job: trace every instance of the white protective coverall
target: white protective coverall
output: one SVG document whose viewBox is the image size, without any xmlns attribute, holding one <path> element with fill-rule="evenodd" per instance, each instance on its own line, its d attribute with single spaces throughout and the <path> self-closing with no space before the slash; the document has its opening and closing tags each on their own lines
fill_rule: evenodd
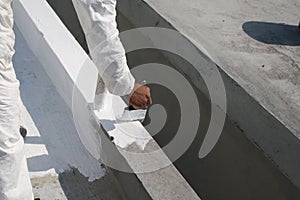
<svg viewBox="0 0 300 200">
<path fill-rule="evenodd" d="M 19 82 L 16 78 L 15 72 L 13 68 L 12 57 L 14 53 L 14 46 L 15 38 L 13 30 L 13 15 L 11 5 L 11 0 L 1 0 L 0 3 L 0 200 L 33 200 L 33 195 L 30 181 L 26 161 L 23 152 L 24 141 L 19 132 L 20 120 L 19 114 L 20 105 Z"/>
<path fill-rule="evenodd" d="M 124 49 L 119 37 L 119 32 L 117 28 L 116 17 L 116 0 L 72 0 L 80 22 L 84 32 L 92 60 L 96 65 L 99 70 L 99 74 L 102 79 L 100 79 L 97 90 L 97 94 L 103 91 L 101 91 L 101 83 L 103 83 L 110 93 L 120 96 L 126 95 L 132 92 L 134 86 L 135 80 L 131 74 L 128 67 Z M 97 100 L 97 95 L 96 96 L 96 102 Z"/>
</svg>

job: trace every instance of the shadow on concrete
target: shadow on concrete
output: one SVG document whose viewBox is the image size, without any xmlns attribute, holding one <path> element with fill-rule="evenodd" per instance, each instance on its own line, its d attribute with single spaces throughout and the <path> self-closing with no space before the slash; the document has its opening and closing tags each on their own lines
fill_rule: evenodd
<svg viewBox="0 0 300 200">
<path fill-rule="evenodd" d="M 295 25 L 291 25 L 279 23 L 262 22 L 256 21 L 250 21 L 243 24 L 243 30 L 252 38 L 258 41 L 268 44 L 280 45 L 293 46 L 300 46 L 300 29 Z"/>
<path fill-rule="evenodd" d="M 89 52 L 85 37 L 85 36 L 82 29 L 72 2 L 72 0 L 66 0 L 62 1 L 54 0 L 47 0 L 48 4 L 53 8 L 55 8 L 54 10 L 61 20 L 72 34 L 81 46 L 86 52 L 88 54 Z"/>
<path fill-rule="evenodd" d="M 123 193 L 122 189 L 119 184 L 111 173 L 107 173 L 104 177 L 99 180 L 93 182 L 89 182 L 87 178 L 80 174 L 79 170 L 74 169 L 69 172 L 65 172 L 59 175 L 59 181 L 65 194 L 67 199 L 74 200 L 78 199 L 83 200 L 91 200 L 106 199 L 125 200 L 126 198 L 125 194 Z"/>
</svg>

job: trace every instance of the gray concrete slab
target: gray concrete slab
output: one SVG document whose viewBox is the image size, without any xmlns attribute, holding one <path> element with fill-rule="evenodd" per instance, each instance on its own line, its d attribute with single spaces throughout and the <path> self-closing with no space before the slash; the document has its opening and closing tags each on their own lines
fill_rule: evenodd
<svg viewBox="0 0 300 200">
<path fill-rule="evenodd" d="M 198 153 L 207 129 L 210 119 L 210 102 L 203 93 L 195 87 L 201 111 L 200 127 L 192 145 L 174 164 L 179 171 L 187 181 L 202 199 L 251 199 L 296 200 L 300 198 L 300 190 L 296 188 L 269 159 L 265 157 L 263 152 L 250 140 L 247 137 L 239 127 L 228 118 L 219 141 L 211 153 L 205 159 L 198 159 Z M 150 84 L 154 104 L 161 104 L 166 110 L 168 117 L 167 121 L 162 130 L 158 134 L 154 128 L 148 128 L 149 133 L 157 135 L 153 136 L 160 146 L 164 146 L 175 137 L 177 129 L 174 125 L 180 115 L 175 107 L 169 105 L 176 105 L 176 98 L 174 99 L 167 89 L 159 86 Z M 156 50 L 144 50 L 128 54 L 128 61 L 131 66 L 137 66 L 143 63 L 163 63 L 176 69 L 163 54 Z M 134 27 L 126 19 L 123 15 L 119 14 L 118 20 L 119 24 L 119 29 L 123 31 Z M 151 119 L 148 115 L 145 120 L 147 124 L 150 120 L 157 119 L 161 119 L 162 117 L 152 112 Z M 178 80 L 176 84 L 182 84 Z"/>
<path fill-rule="evenodd" d="M 197 56 L 203 57 L 203 52 L 210 56 L 211 61 L 218 64 L 225 85 L 227 98 L 227 116 L 247 137 L 251 139 L 276 166 L 296 185 L 300 188 L 300 175 L 299 171 L 300 165 L 299 155 L 300 149 L 300 141 L 297 132 L 278 117 L 270 107 L 281 108 L 281 113 L 287 116 L 286 120 L 295 120 L 293 124 L 297 127 L 297 109 L 289 109 L 287 105 L 297 105 L 297 92 L 294 92 L 292 96 L 283 96 L 278 94 L 282 85 L 275 84 L 264 77 L 266 64 L 257 69 L 257 74 L 253 73 L 253 63 L 261 60 L 271 62 L 275 59 L 282 59 L 281 54 L 272 50 L 267 53 L 257 52 L 253 49 L 287 49 L 292 57 L 299 61 L 299 53 L 298 41 L 295 36 L 300 34 L 296 26 L 288 26 L 266 23 L 253 23 L 258 26 L 265 25 L 269 29 L 275 26 L 277 31 L 269 30 L 272 40 L 265 40 L 269 37 L 256 38 L 264 43 L 252 39 L 249 35 L 256 36 L 249 29 L 252 23 L 247 22 L 246 18 L 256 17 L 250 12 L 263 12 L 259 9 L 265 10 L 269 3 L 265 1 L 255 9 L 246 5 L 256 2 L 236 2 L 228 1 L 229 5 L 222 7 L 223 2 L 196 2 L 190 1 L 186 2 L 159 2 L 132 0 L 119 1 L 118 10 L 136 27 L 161 27 L 178 30 L 187 41 L 186 45 L 179 47 L 188 51 L 196 47 L 200 50 Z M 163 53 L 176 69 L 186 74 L 193 84 L 197 88 L 209 98 L 206 86 L 191 66 L 182 60 L 170 55 Z M 223 16 L 224 12 L 228 15 L 238 15 L 240 8 L 245 14 L 240 17 L 232 17 L 227 25 L 215 26 L 221 23 L 216 21 L 219 15 Z M 226 47 L 223 43 L 231 40 L 239 45 L 250 45 L 251 47 L 248 53 L 232 48 Z M 285 98 L 293 100 L 294 104 L 288 102 L 283 110 L 281 100 Z M 267 10 L 271 12 L 282 9 L 272 5 Z M 274 67 L 267 73 L 278 72 L 276 60 Z M 294 15 L 288 15 L 287 20 L 297 15 L 293 6 L 291 10 Z M 287 88 L 297 91 L 297 84 Z M 243 65 L 234 66 L 238 62 L 244 62 Z M 227 68 L 235 66 L 231 73 Z M 299 76 L 291 70 L 291 75 Z M 240 23 L 240 25 L 233 26 L 232 23 Z M 283 34 L 274 36 L 274 32 Z M 254 44 L 261 47 L 252 48 Z M 201 15 L 201 9 L 206 11 Z M 242 29 L 248 29 L 248 34 Z M 279 44 L 269 44 L 275 41 Z M 246 62 L 249 57 L 252 62 Z M 222 60 L 228 60 L 226 65 Z M 287 61 L 283 66 L 289 66 Z M 227 21 L 222 19 L 221 24 Z M 242 43 L 239 38 L 245 39 Z M 244 70 L 245 75 L 239 70 Z M 235 57 L 231 53 L 235 51 Z M 258 87 L 264 87 L 263 91 Z M 294 2 L 296 8 L 298 3 Z M 239 78 L 232 75 L 237 74 Z M 254 96 L 254 91 L 258 93 Z M 266 99 L 260 101 L 262 97 Z M 244 80 L 240 79 L 245 76 Z M 287 7 L 291 7 L 290 3 Z M 249 78 L 251 82 L 247 82 Z"/>
<path fill-rule="evenodd" d="M 65 194 L 59 182 L 59 181 L 58 177 L 49 175 L 50 176 L 47 176 L 36 178 L 31 179 L 31 181 L 33 189 L 34 196 L 35 198 L 39 198 L 45 200 L 66 200 L 68 199 Z"/>
<path fill-rule="evenodd" d="M 300 10 L 300 2 L 296 0 L 262 0 L 245 1 L 235 0 L 224 1 L 218 0 L 211 1 L 199 0 L 174 1 L 170 0 L 160 1 L 146 0 L 148 4 L 178 30 L 185 35 L 201 45 L 206 49 L 213 61 L 217 64 L 240 85 L 255 99 L 295 134 L 300 139 L 300 36 L 300 31 L 297 27 L 300 19 L 299 8 Z"/>
<path fill-rule="evenodd" d="M 78 170 L 71 170 L 73 171 L 63 173 L 59 175 L 59 180 L 60 184 L 64 191 L 64 193 L 69 200 L 78 200 L 76 199 L 85 200 L 123 200 L 127 199 L 125 194 L 118 182 L 114 176 L 113 173 L 109 172 L 102 178 L 98 180 L 93 182 L 89 182 L 88 179 L 79 173 Z"/>
<path fill-rule="evenodd" d="M 242 152 L 232 159 L 232 156 L 228 168 L 219 167 L 221 177 L 218 177 L 218 173 L 215 178 L 213 182 L 207 174 L 206 180 L 200 183 L 203 184 L 209 183 L 209 179 L 212 184 L 221 180 L 226 184 L 225 181 L 232 180 L 226 176 L 231 174 L 225 174 L 233 168 L 231 167 L 241 167 L 237 170 L 241 170 L 240 175 L 244 175 L 247 180 L 246 184 L 242 181 L 246 180 L 237 175 L 232 178 L 239 180 L 233 183 L 239 185 L 243 183 L 247 185 L 248 183 L 252 184 L 248 191 L 246 187 L 242 188 L 245 189 L 238 194 L 242 196 L 246 193 L 250 191 L 250 195 L 253 188 L 259 187 L 259 185 L 255 185 L 255 181 L 251 183 L 251 174 L 254 172 L 248 169 L 254 166 L 254 167 L 258 165 L 261 170 L 259 172 L 262 176 L 260 180 L 264 180 L 263 176 L 269 177 L 265 182 L 271 186 L 267 187 L 271 192 L 272 189 L 277 187 L 281 189 L 277 191 L 279 194 L 277 198 L 280 199 L 284 199 L 285 196 L 287 199 L 296 198 L 298 191 L 293 187 L 288 186 L 290 183 L 263 157 L 259 152 L 253 150 L 253 145 L 243 138 L 240 138 L 242 133 L 234 127 L 230 125 L 228 133 L 234 133 L 234 135 L 229 137 L 230 139 L 223 140 L 219 141 L 224 144 L 225 142 L 224 148 L 225 148 L 231 145 L 235 148 L 237 147 L 239 152 L 242 148 Z M 195 161 L 191 159 L 189 165 L 195 166 L 192 169 L 185 172 L 187 177 L 189 176 L 192 177 L 200 174 L 200 178 L 202 176 L 200 171 L 197 171 L 198 167 L 205 167 L 209 168 L 208 172 L 212 172 L 213 167 L 217 167 L 214 162 L 220 163 L 225 162 L 226 158 L 223 154 L 232 153 L 232 148 L 225 152 L 221 149 L 218 154 L 209 158 L 210 162 L 206 160 L 203 164 L 199 159 L 196 166 Z M 237 160 L 240 162 L 241 158 L 248 155 L 255 160 L 258 158 L 263 161 L 258 163 L 245 159 L 245 163 L 235 165 L 235 161 Z M 297 41 L 284 41 L 283 39 L 282 43 L 286 45 L 293 46 L 297 46 Z M 210 54 L 213 60 L 216 62 L 218 61 L 208 48 L 203 45 L 207 50 Z M 214 192 L 211 188 L 203 186 L 201 189 L 207 188 L 204 192 Z M 187 169 L 185 164 L 189 162 L 183 162 L 181 169 Z M 223 188 L 227 195 L 229 191 L 225 189 L 231 186 L 228 183 L 227 187 Z M 265 191 L 263 187 L 259 194 L 263 196 Z M 154 190 L 157 185 L 153 184 L 149 186 Z M 266 43 L 272 41 L 261 39 Z M 246 173 L 242 170 L 247 170 L 251 172 L 251 173 Z M 275 174 L 274 176 L 267 173 L 270 169 L 271 174 Z M 271 194 L 270 192 L 267 194 L 265 194 L 267 198 Z M 216 199 L 222 193 L 218 193 Z M 239 145 L 236 144 L 242 141 L 244 141 Z M 245 24 L 245 26 L 252 25 L 251 24 Z M 147 176 L 143 179 L 147 181 Z M 189 156 L 195 152 L 193 150 L 193 153 L 187 155 Z M 168 180 L 166 180 L 166 184 L 168 184 Z M 250 36 L 253 33 L 249 32 Z M 198 139 L 197 142 L 201 142 Z M 282 184 L 285 187 L 281 187 Z M 158 192 L 164 192 L 163 190 Z M 197 146 L 196 148 L 195 153 L 197 150 Z M 206 172 L 204 170 L 202 173 Z M 149 176 L 151 179 L 151 174 Z M 223 182 L 220 183 L 221 186 Z M 277 196 L 275 193 L 273 195 Z M 259 25 L 259 23 L 255 23 Z M 292 30 L 294 30 L 292 26 Z M 265 68 L 265 66 L 261 68 Z M 157 172 L 158 174 L 161 172 Z M 262 184 L 260 181 L 260 185 Z M 251 199 L 251 195 L 249 198 Z M 214 152 L 217 153 L 218 151 Z"/>
<path fill-rule="evenodd" d="M 43 200 L 123 200 L 127 199 L 123 191 L 118 182 L 114 176 L 113 173 L 109 172 L 103 177 L 101 179 L 91 182 L 88 181 L 88 178 L 84 177 L 78 170 L 74 169 L 63 173 L 58 176 L 45 176 L 31 179 L 34 194 L 35 198 L 40 198 Z"/>
</svg>

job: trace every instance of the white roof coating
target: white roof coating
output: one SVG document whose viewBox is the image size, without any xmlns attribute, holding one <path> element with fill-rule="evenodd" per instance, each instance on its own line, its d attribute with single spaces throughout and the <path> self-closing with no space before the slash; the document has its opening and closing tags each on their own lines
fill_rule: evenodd
<svg viewBox="0 0 300 200">
<path fill-rule="evenodd" d="M 17 28 L 15 28 L 16 36 L 16 53 L 14 57 L 14 65 L 17 76 L 20 82 L 20 88 L 23 104 L 21 117 L 22 125 L 27 128 L 28 134 L 25 140 L 25 153 L 27 158 L 28 166 L 31 178 L 40 177 L 47 175 L 56 175 L 72 168 L 77 168 L 80 172 L 91 180 L 102 177 L 104 172 L 99 162 L 90 155 L 82 144 L 76 131 L 71 112 L 69 108 L 59 94 L 39 62 L 28 47 L 21 34 Z"/>
</svg>

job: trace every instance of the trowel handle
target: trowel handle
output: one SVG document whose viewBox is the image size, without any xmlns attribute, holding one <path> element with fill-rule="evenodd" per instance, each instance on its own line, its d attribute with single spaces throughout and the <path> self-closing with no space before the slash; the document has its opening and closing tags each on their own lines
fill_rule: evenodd
<svg viewBox="0 0 300 200">
<path fill-rule="evenodd" d="M 129 105 L 128 109 L 129 111 L 133 110 L 137 110 L 131 105 Z"/>
</svg>

